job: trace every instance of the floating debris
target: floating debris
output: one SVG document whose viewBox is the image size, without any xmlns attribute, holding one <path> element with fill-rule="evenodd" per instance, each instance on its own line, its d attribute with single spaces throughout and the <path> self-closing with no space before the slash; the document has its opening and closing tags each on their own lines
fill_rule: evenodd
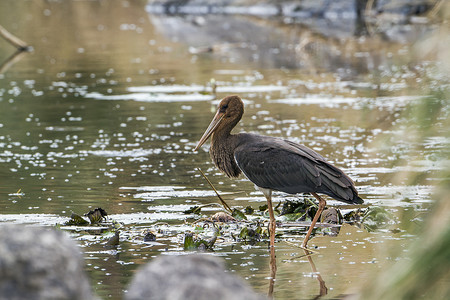
<svg viewBox="0 0 450 300">
<path fill-rule="evenodd" d="M 254 213 L 254 209 L 250 206 L 246 206 L 248 207 L 245 207 L 244 212 L 245 214 L 250 215 Z"/>
<path fill-rule="evenodd" d="M 99 207 L 95 209 L 88 212 L 88 213 L 84 214 L 84 216 L 88 217 L 89 221 L 88 221 L 81 216 L 75 213 L 72 213 L 70 219 L 63 224 L 65 226 L 78 226 L 93 225 L 97 225 L 101 223 L 102 221 L 106 221 L 106 218 L 107 214 L 105 210 Z M 113 228 L 117 228 L 117 225 L 121 225 L 114 221 L 110 224 Z"/>
<path fill-rule="evenodd" d="M 151 231 L 147 231 L 144 237 L 144 242 L 152 242 L 156 241 L 156 235 L 155 233 Z"/>
<path fill-rule="evenodd" d="M 201 211 L 201 207 L 199 206 L 193 206 L 188 209 L 182 212 L 185 214 L 199 214 Z"/>
<path fill-rule="evenodd" d="M 142 224 L 152 224 L 145 229 L 143 238 L 136 237 L 142 235 L 142 230 L 134 227 L 126 226 L 110 218 L 106 221 L 107 212 L 99 207 L 84 214 L 89 220 L 73 212 L 71 218 L 58 227 L 65 230 L 64 226 L 76 226 L 66 230 L 74 230 L 79 233 L 83 232 L 88 235 L 92 235 L 92 239 L 98 239 L 97 235 L 103 235 L 100 240 L 104 241 L 104 247 L 114 247 L 119 245 L 119 232 L 129 237 L 123 240 L 131 240 L 147 242 L 156 242 L 157 235 L 161 238 L 159 243 L 167 238 L 182 241 L 182 248 L 186 251 L 202 251 L 213 250 L 216 243 L 222 244 L 233 243 L 243 243 L 251 245 L 266 241 L 269 237 L 267 226 L 268 220 L 266 204 L 256 209 L 250 206 L 240 209 L 236 207 L 230 208 L 232 212 L 219 211 L 207 217 L 201 213 L 203 208 L 213 206 L 223 207 L 216 202 L 203 205 L 194 205 L 181 213 L 194 215 L 185 220 L 184 224 L 174 225 L 163 222 L 153 223 L 155 219 L 150 217 L 144 218 Z M 339 208 L 329 207 L 323 211 L 320 221 L 314 229 L 314 235 L 320 234 L 334 236 L 338 235 L 342 224 L 346 223 L 372 231 L 392 223 L 393 217 L 387 210 L 376 207 L 352 209 L 343 214 Z M 306 197 L 302 199 L 281 201 L 276 208 L 277 216 L 277 226 L 283 230 L 278 230 L 275 236 L 279 239 L 286 239 L 290 236 L 304 234 L 306 228 L 310 227 L 312 217 L 317 209 L 316 204 Z M 119 219 L 121 215 L 116 215 Z M 113 236 L 109 235 L 114 232 Z"/>
<path fill-rule="evenodd" d="M 26 194 L 22 192 L 22 189 L 19 189 L 17 192 L 8 194 L 8 196 L 16 196 L 20 198 L 21 197 L 25 195 Z"/>
<path fill-rule="evenodd" d="M 211 221 L 217 222 L 221 222 L 225 223 L 230 222 L 236 222 L 237 220 L 236 218 L 224 212 L 219 212 L 210 217 Z"/>
<path fill-rule="evenodd" d="M 239 210 L 235 208 L 232 211 L 232 217 L 233 217 L 238 220 L 247 220 L 247 218 L 245 214 Z"/>
<path fill-rule="evenodd" d="M 106 220 L 106 218 L 107 214 L 105 210 L 99 207 L 91 211 L 84 215 L 87 216 L 89 219 L 91 224 L 97 224 L 101 222 L 102 220 Z"/>
<path fill-rule="evenodd" d="M 199 250 L 203 251 L 208 250 L 212 250 L 217 238 L 218 230 L 214 230 L 214 236 L 209 239 L 203 239 L 191 232 L 186 232 L 184 236 L 184 250 L 187 251 Z"/>
<path fill-rule="evenodd" d="M 116 230 L 113 236 L 108 239 L 108 240 L 104 246 L 106 248 L 113 248 L 119 245 L 120 241 L 119 237 L 120 233 L 120 231 L 118 230 Z"/>
<path fill-rule="evenodd" d="M 249 244 L 253 244 L 257 242 L 260 242 L 262 238 L 268 238 L 268 231 L 262 229 L 259 223 L 255 226 L 249 226 L 243 227 L 239 234 L 239 241 L 245 241 L 251 243 Z"/>
<path fill-rule="evenodd" d="M 394 219 L 393 215 L 384 208 L 380 207 L 372 206 L 367 208 L 364 213 L 362 218 L 362 222 L 366 230 L 370 232 L 382 228 L 384 228 L 392 223 L 393 223 Z"/>
<path fill-rule="evenodd" d="M 321 221 L 322 223 L 333 224 L 342 224 L 343 217 L 342 216 L 339 209 L 334 208 L 328 208 L 323 211 L 321 217 Z M 326 229 L 325 228 L 324 233 L 332 236 L 336 236 L 339 234 L 340 228 L 341 227 L 330 227 Z"/>
<path fill-rule="evenodd" d="M 62 225 L 69 226 L 80 226 L 89 225 L 89 222 L 79 215 L 75 213 L 72 213 L 70 219 Z"/>
</svg>

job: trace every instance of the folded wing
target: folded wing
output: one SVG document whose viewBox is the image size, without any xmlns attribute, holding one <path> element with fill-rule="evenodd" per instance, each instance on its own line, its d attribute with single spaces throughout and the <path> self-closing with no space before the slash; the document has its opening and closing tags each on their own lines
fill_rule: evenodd
<svg viewBox="0 0 450 300">
<path fill-rule="evenodd" d="M 325 158 L 308 147 L 285 140 L 262 136 L 258 136 L 258 138 L 250 139 L 236 148 L 234 152 L 234 157 L 238 166 L 247 177 L 251 181 L 258 186 L 264 188 L 281 191 L 292 194 L 299 193 L 323 193 L 337 200 L 345 202 L 359 204 L 364 202 L 358 195 L 351 179 L 342 171 L 338 168 L 327 162 Z"/>
</svg>

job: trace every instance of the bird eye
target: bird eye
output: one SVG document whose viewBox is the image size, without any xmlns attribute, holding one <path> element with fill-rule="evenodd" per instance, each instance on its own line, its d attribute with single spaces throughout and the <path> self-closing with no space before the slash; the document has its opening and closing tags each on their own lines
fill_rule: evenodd
<svg viewBox="0 0 450 300">
<path fill-rule="evenodd" d="M 224 104 L 220 107 L 220 111 L 224 113 L 228 107 L 228 104 Z"/>
</svg>

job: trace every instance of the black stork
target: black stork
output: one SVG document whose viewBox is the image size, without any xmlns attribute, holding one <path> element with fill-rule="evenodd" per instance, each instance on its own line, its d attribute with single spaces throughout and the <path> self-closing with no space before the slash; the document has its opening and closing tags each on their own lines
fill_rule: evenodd
<svg viewBox="0 0 450 300">
<path fill-rule="evenodd" d="M 359 197 L 352 180 L 341 170 L 327 161 L 324 157 L 306 146 L 284 139 L 247 133 L 230 134 L 232 130 L 242 118 L 244 111 L 244 103 L 238 95 L 224 97 L 219 103 L 217 112 L 203 135 L 194 150 L 198 150 L 211 136 L 210 156 L 217 167 L 229 177 L 237 177 L 242 173 L 262 191 L 267 200 L 270 219 L 269 227 L 270 239 L 270 246 L 274 247 L 275 229 L 276 225 L 271 198 L 272 190 L 285 192 L 290 194 L 305 193 L 311 193 L 319 202 L 318 209 L 301 246 L 305 249 L 311 233 L 326 204 L 325 200 L 317 194 L 324 194 L 343 202 L 351 204 L 362 204 L 363 200 Z"/>
</svg>

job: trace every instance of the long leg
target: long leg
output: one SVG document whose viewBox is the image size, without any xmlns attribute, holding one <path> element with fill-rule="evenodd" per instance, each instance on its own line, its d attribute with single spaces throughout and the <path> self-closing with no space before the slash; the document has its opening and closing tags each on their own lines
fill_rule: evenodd
<svg viewBox="0 0 450 300">
<path fill-rule="evenodd" d="M 270 243 L 270 247 L 274 247 L 275 236 L 276 224 L 273 208 L 271 198 L 271 190 L 264 190 L 263 192 L 267 200 L 269 214 L 270 220 L 269 225 Z"/>
<path fill-rule="evenodd" d="M 315 193 L 311 193 L 319 202 L 318 209 L 313 219 L 309 229 L 306 235 L 302 244 L 302 248 L 306 248 L 307 244 L 313 229 L 321 214 L 323 210 L 326 205 L 326 201 L 319 196 L 319 195 Z"/>
<path fill-rule="evenodd" d="M 270 279 L 269 286 L 268 297 L 272 299 L 276 273 L 277 269 L 274 243 L 275 239 L 276 223 L 271 197 L 272 193 L 272 190 L 260 188 L 267 200 L 269 214 L 270 220 L 269 225 L 270 245 L 269 243 L 270 251 Z"/>
</svg>

